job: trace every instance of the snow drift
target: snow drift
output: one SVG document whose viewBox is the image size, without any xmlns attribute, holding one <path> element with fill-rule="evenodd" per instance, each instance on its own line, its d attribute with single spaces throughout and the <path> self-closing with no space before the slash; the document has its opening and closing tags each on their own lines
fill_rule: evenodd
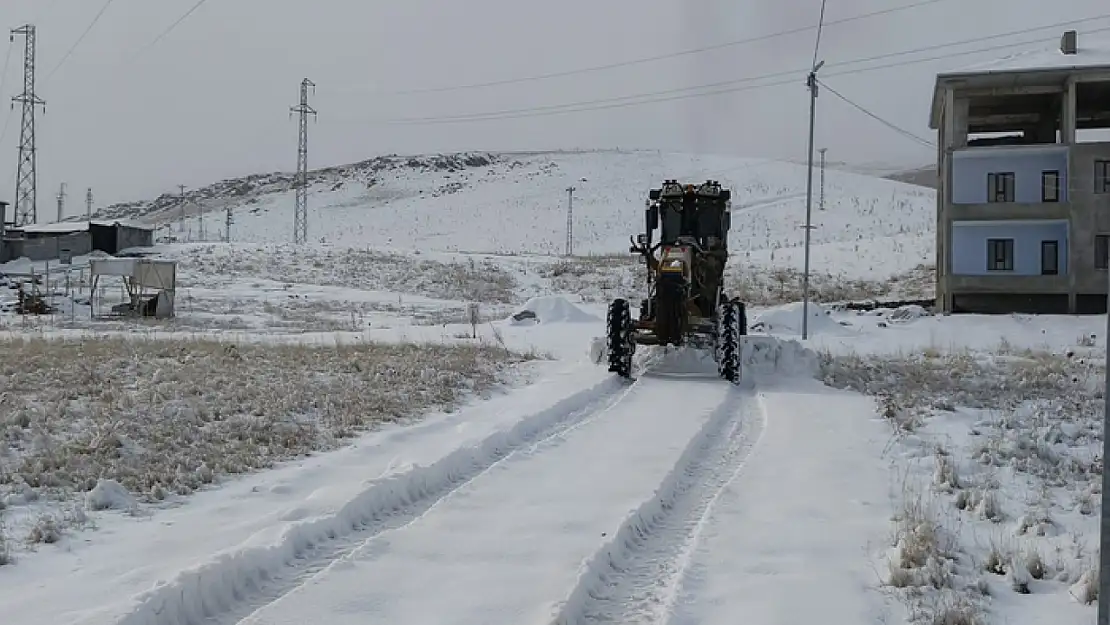
<svg viewBox="0 0 1110 625">
<path fill-rule="evenodd" d="M 564 297 L 558 296 L 542 296 L 530 299 L 510 318 L 511 322 L 518 325 L 537 323 L 541 324 L 556 323 L 590 323 L 599 321 L 599 318 L 579 308 Z M 524 312 L 530 312 L 536 317 L 532 319 L 515 320 Z"/>
</svg>

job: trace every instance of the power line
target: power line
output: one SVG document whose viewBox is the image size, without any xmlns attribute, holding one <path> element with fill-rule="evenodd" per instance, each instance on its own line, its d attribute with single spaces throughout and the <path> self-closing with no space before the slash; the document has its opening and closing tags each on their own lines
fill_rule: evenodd
<svg viewBox="0 0 1110 625">
<path fill-rule="evenodd" d="M 404 95 L 469 90 L 512 84 L 540 81 L 569 76 L 593 73 L 697 54 L 769 40 L 813 30 L 817 26 L 805 26 L 721 43 L 664 54 L 593 66 L 529 76 L 450 86 L 403 90 L 386 92 L 391 95 Z M 827 22 L 826 25 L 838 25 L 913 9 L 949 0 L 920 0 L 910 4 L 887 8 Z"/>
<path fill-rule="evenodd" d="M 95 26 L 114 0 L 106 0 L 98 12 L 90 23 L 78 38 L 67 51 L 59 62 L 48 74 L 46 78 L 49 80 L 64 64 L 84 39 L 91 31 Z"/>
<path fill-rule="evenodd" d="M 888 121 L 830 87 L 823 81 L 818 81 L 820 85 L 842 101 L 894 131 L 926 147 L 933 148 L 937 148 L 934 143 L 915 134 Z"/>
<path fill-rule="evenodd" d="M 166 29 L 153 40 L 136 53 L 136 58 L 144 52 L 158 43 L 172 32 L 186 19 L 208 1 L 206 0 L 198 0 L 192 7 L 183 14 Z"/>
<path fill-rule="evenodd" d="M 546 116 L 553 114 L 587 112 L 727 94 L 795 83 L 797 74 L 809 71 L 808 69 L 797 69 L 694 86 L 577 102 L 459 115 L 381 120 L 376 123 L 394 125 L 419 125 L 499 120 Z M 973 43 L 1070 25 L 1072 21 L 1033 28 L 889 53 L 829 64 L 828 67 L 844 67 Z M 968 55 L 1014 48 L 1052 41 L 1056 38 L 1042 38 L 980 48 L 830 73 L 825 76 L 843 76 L 922 63 Z M 1110 31 L 1110 27 L 1085 30 L 1083 34 L 1092 34 Z M 749 84 L 765 80 L 786 77 L 792 78 L 762 84 Z M 1084 22 L 1110 18 L 1110 14 L 1084 19 Z M 699 93 L 684 92 L 707 90 Z"/>
</svg>

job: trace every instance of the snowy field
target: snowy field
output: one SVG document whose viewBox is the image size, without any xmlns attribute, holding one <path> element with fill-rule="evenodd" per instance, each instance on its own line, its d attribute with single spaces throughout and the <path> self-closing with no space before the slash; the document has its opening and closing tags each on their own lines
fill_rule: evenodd
<svg viewBox="0 0 1110 625">
<path fill-rule="evenodd" d="M 824 211 L 816 211 L 814 297 L 808 344 L 798 343 L 804 170 L 794 165 L 721 157 L 601 152 L 383 161 L 317 174 L 311 246 L 298 250 L 287 244 L 290 196 L 268 176 L 203 191 L 196 201 L 242 203 L 231 242 L 165 242 L 153 252 L 179 262 L 176 318 L 141 321 L 92 319 L 83 258 L 39 287 L 59 311 L 46 317 L 0 313 L 6 361 L 0 368 L 0 622 L 82 624 L 461 622 L 522 623 L 731 623 L 739 613 L 758 623 L 1088 623 L 1097 540 L 1105 317 L 932 316 L 914 307 L 860 313 L 837 311 L 832 302 L 931 295 L 932 191 L 830 170 Z M 737 189 L 728 288 L 752 304 L 745 384 L 733 389 L 716 378 L 713 363 L 689 353 L 640 352 L 635 382 L 617 381 L 595 362 L 608 299 L 639 296 L 643 269 L 624 253 L 641 223 L 645 191 L 663 177 L 712 176 Z M 578 257 L 560 259 L 567 185 L 576 184 Z M 163 198 L 151 206 L 117 207 L 179 226 Z M 0 271 L 41 273 L 46 266 L 16 261 Z M 532 310 L 539 321 L 513 320 L 521 309 Z M 118 285 L 98 297 L 119 302 Z"/>
</svg>

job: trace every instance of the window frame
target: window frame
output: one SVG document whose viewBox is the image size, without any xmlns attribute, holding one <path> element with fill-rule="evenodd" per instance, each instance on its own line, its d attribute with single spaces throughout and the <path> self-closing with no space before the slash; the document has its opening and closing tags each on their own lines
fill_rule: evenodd
<svg viewBox="0 0 1110 625">
<path fill-rule="evenodd" d="M 1016 195 L 1016 178 L 1014 172 L 990 172 L 987 176 L 987 203 L 1014 203 Z M 1001 194 L 1002 199 L 998 199 Z"/>
<path fill-rule="evenodd" d="M 1043 240 L 1041 243 L 1041 275 L 1060 275 L 1059 261 L 1060 247 L 1058 240 Z M 1052 261 L 1052 266 L 1050 270 L 1046 263 L 1046 251 L 1050 247 L 1055 251 L 1051 257 Z"/>
<path fill-rule="evenodd" d="M 1014 238 L 991 238 L 987 240 L 987 271 L 996 272 L 1010 272 L 1014 271 Z M 1001 249 L 1001 255 L 998 254 Z"/>
<path fill-rule="evenodd" d="M 1060 170 L 1044 170 L 1041 176 L 1041 201 L 1044 203 L 1057 203 L 1061 201 L 1060 194 Z M 1051 186 L 1048 183 L 1050 178 L 1053 179 Z M 1050 189 L 1053 194 L 1050 195 Z"/>
</svg>

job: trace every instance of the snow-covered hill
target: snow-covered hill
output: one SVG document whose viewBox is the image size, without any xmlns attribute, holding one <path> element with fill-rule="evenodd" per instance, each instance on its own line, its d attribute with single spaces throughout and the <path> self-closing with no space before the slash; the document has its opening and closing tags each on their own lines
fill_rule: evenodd
<svg viewBox="0 0 1110 625">
<path fill-rule="evenodd" d="M 315 171 L 310 175 L 309 241 L 343 247 L 425 251 L 558 255 L 565 251 L 567 188 L 574 185 L 574 245 L 576 254 L 627 254 L 629 237 L 639 232 L 647 190 L 668 178 L 695 180 L 716 179 L 733 189 L 734 216 L 731 246 L 745 255 L 745 265 L 801 269 L 804 236 L 806 168 L 792 163 L 728 156 L 708 156 L 650 151 L 593 151 L 503 154 L 473 153 L 411 157 L 391 156 Z M 881 278 L 932 262 L 934 231 L 934 195 L 931 190 L 873 177 L 829 169 L 825 177 L 825 210 L 820 210 L 821 180 L 818 172 L 814 180 L 813 267 L 820 271 L 852 278 Z M 101 212 L 100 217 L 131 218 L 165 226 L 176 239 L 200 239 L 200 214 L 204 214 L 205 239 L 217 240 L 223 230 L 224 212 L 230 205 L 234 215 L 233 242 L 286 243 L 291 239 L 294 201 L 290 174 L 269 174 L 222 182 L 180 197 L 163 196 L 152 202 L 113 206 Z"/>
</svg>

